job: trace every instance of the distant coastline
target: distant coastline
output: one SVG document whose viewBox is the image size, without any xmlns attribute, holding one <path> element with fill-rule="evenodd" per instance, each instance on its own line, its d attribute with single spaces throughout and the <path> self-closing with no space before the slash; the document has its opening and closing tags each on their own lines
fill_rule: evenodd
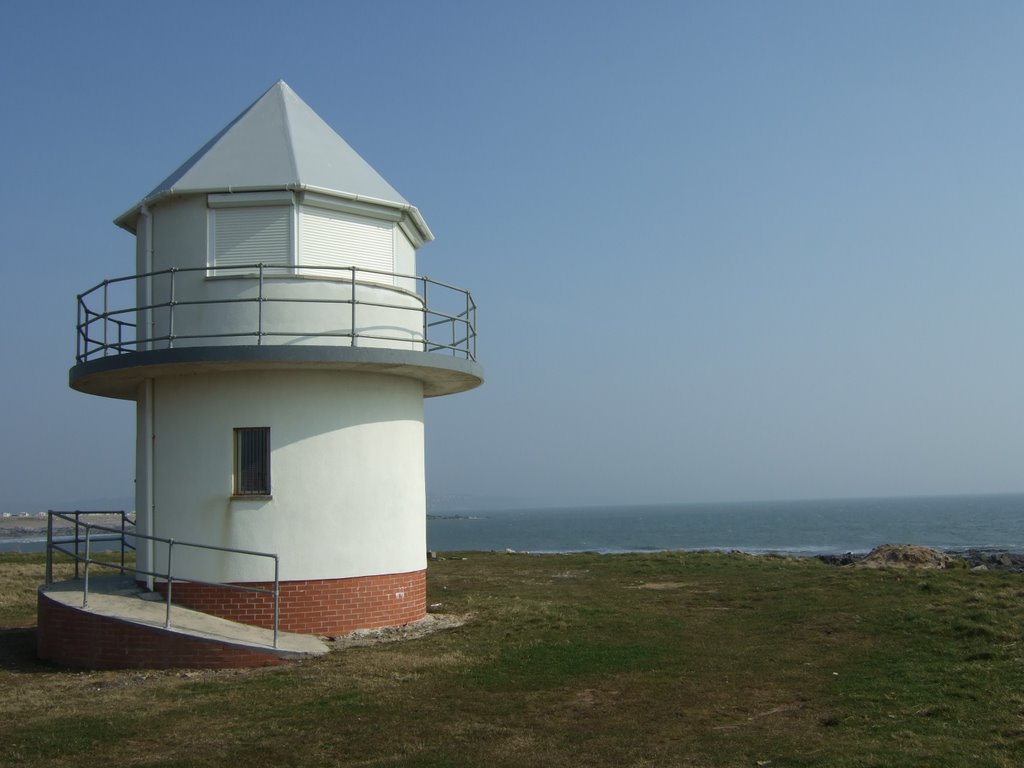
<svg viewBox="0 0 1024 768">
<path fill-rule="evenodd" d="M 7 513 L 0 518 L 0 540 L 6 541 L 17 540 L 35 540 L 41 537 L 45 538 L 48 526 L 48 513 L 44 513 L 13 515 Z M 91 515 L 88 520 L 91 524 L 116 527 L 120 526 L 121 516 L 116 514 Z M 63 520 L 57 520 L 53 530 L 55 536 L 69 536 L 74 534 L 74 526 Z"/>
</svg>

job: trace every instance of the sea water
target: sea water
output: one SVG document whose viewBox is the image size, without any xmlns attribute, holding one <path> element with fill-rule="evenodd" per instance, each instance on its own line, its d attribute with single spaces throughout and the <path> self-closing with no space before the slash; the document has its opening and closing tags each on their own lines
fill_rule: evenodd
<svg viewBox="0 0 1024 768">
<path fill-rule="evenodd" d="M 606 553 L 705 549 L 806 555 L 866 552 L 882 543 L 908 543 L 955 551 L 969 549 L 1024 551 L 1024 494 L 1005 495 L 734 503 L 476 511 L 432 515 L 427 524 L 428 548 L 435 551 L 510 550 L 542 553 L 555 552 L 594 551 Z"/>
<path fill-rule="evenodd" d="M 592 551 L 607 553 L 706 549 L 805 555 L 859 553 L 884 543 L 909 543 L 953 551 L 972 549 L 1024 552 L 1024 494 L 1004 495 L 662 505 L 655 506 L 633 505 L 575 508 L 437 511 L 427 519 L 427 546 L 440 552 L 510 550 L 538 553 Z M 43 551 L 46 537 L 0 541 L 0 551 Z"/>
</svg>

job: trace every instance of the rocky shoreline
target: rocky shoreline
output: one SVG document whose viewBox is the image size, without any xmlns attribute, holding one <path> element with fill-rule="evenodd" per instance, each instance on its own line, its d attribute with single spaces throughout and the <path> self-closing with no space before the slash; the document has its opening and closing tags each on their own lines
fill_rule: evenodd
<svg viewBox="0 0 1024 768">
<path fill-rule="evenodd" d="M 890 545 L 878 546 L 869 553 L 854 553 L 818 555 L 817 559 L 827 564 L 838 566 L 881 567 L 935 568 L 947 569 L 958 568 L 1024 573 L 1024 553 L 993 549 L 972 548 L 942 551 L 913 545 Z"/>
</svg>

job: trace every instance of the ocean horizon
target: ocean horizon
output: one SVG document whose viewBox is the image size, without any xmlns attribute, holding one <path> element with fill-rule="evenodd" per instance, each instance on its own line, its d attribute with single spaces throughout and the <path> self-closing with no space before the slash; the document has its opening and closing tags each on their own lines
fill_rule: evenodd
<svg viewBox="0 0 1024 768">
<path fill-rule="evenodd" d="M 636 505 L 432 512 L 427 521 L 428 549 L 435 551 L 509 550 L 540 553 L 592 551 L 605 553 L 671 550 L 715 550 L 804 555 L 863 553 L 885 543 L 917 544 L 946 551 L 979 550 L 1024 551 L 1024 493 L 978 495 Z"/>
</svg>

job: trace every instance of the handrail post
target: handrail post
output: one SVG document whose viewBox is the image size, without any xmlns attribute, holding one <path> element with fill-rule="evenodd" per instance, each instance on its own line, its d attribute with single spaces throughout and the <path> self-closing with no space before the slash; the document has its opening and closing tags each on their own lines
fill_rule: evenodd
<svg viewBox="0 0 1024 768">
<path fill-rule="evenodd" d="M 357 339 L 356 322 L 356 268 L 354 266 L 350 267 L 351 275 L 351 293 L 350 298 L 351 316 L 350 333 L 351 341 L 350 346 L 355 347 Z"/>
<path fill-rule="evenodd" d="M 277 555 L 274 555 L 274 614 L 273 637 L 273 647 L 278 649 L 279 619 L 279 560 Z"/>
<path fill-rule="evenodd" d="M 103 315 L 103 356 L 107 356 L 108 352 L 108 329 L 109 321 L 108 286 L 109 284 L 107 280 L 104 280 L 103 285 L 103 306 L 104 310 Z"/>
<path fill-rule="evenodd" d="M 259 271 L 258 300 L 258 317 L 257 340 L 257 345 L 262 345 L 263 331 L 263 315 L 264 293 L 264 265 L 262 262 L 258 265 Z"/>
<path fill-rule="evenodd" d="M 172 573 L 172 551 L 174 543 L 174 538 L 168 539 L 167 560 L 166 587 L 166 611 L 164 628 L 170 628 L 171 605 L 173 580 Z"/>
<path fill-rule="evenodd" d="M 76 362 L 82 362 L 82 296 L 79 294 L 77 298 L 77 317 L 76 350 Z"/>
<path fill-rule="evenodd" d="M 471 320 L 470 309 L 470 296 L 468 291 L 464 291 L 464 295 L 466 300 L 465 305 L 465 318 L 464 322 L 465 326 L 466 352 L 467 359 L 470 359 L 470 349 L 471 343 L 470 339 L 472 330 L 470 324 Z"/>
<path fill-rule="evenodd" d="M 126 519 L 125 513 L 122 509 L 121 514 L 121 525 L 120 548 L 120 567 L 121 573 L 123 576 L 125 569 L 125 549 L 126 545 L 125 536 L 126 531 L 125 527 Z"/>
<path fill-rule="evenodd" d="M 45 583 L 48 585 L 52 584 L 53 578 L 53 510 L 48 510 L 47 535 L 47 547 L 46 564 Z"/>
<path fill-rule="evenodd" d="M 422 283 L 423 307 L 423 347 L 424 351 L 428 351 L 428 314 L 429 310 L 428 295 L 428 281 L 426 277 L 421 277 Z"/>
<path fill-rule="evenodd" d="M 84 567 L 84 577 L 83 598 L 82 609 L 88 608 L 89 576 L 91 553 L 91 526 L 87 522 L 86 527 L 86 557 Z"/>
<path fill-rule="evenodd" d="M 170 268 L 170 275 L 169 315 L 168 324 L 168 348 L 174 348 L 174 313 L 176 290 L 176 268 Z"/>
<path fill-rule="evenodd" d="M 74 539 L 75 561 L 75 574 L 74 578 L 77 580 L 80 576 L 80 551 L 79 547 L 80 537 L 79 530 L 80 532 L 80 511 L 76 510 L 72 513 L 75 515 L 75 529 Z"/>
</svg>

